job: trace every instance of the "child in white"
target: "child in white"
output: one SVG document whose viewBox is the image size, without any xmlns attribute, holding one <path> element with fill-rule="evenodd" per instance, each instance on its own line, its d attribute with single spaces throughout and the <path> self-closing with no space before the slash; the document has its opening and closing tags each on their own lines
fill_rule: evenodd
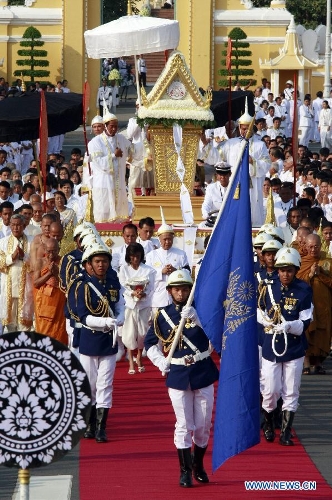
<svg viewBox="0 0 332 500">
<path fill-rule="evenodd" d="M 154 291 L 155 274 L 155 270 L 144 263 L 144 250 L 141 244 L 137 243 L 133 243 L 127 246 L 125 259 L 126 264 L 120 267 L 119 278 L 125 302 L 125 319 L 122 331 L 122 340 L 128 351 L 129 369 L 128 374 L 135 374 L 134 359 L 134 351 L 137 349 L 136 361 L 139 373 L 145 372 L 145 368 L 142 364 L 142 352 L 144 345 L 144 338 L 148 330 L 151 313 L 151 298 Z"/>
</svg>

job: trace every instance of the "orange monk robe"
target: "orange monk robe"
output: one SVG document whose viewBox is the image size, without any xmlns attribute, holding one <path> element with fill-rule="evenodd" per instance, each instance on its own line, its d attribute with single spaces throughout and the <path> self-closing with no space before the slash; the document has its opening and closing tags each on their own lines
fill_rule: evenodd
<svg viewBox="0 0 332 500">
<path fill-rule="evenodd" d="M 314 303 L 313 320 L 309 326 L 306 333 L 309 345 L 306 356 L 327 357 L 330 351 L 330 347 L 332 320 L 331 307 L 332 309 L 332 297 L 331 293 L 332 287 L 332 259 L 322 259 L 310 257 L 306 255 L 302 257 L 301 267 L 296 276 L 296 277 L 305 281 L 312 287 L 313 293 L 313 305 Z M 317 261 L 320 267 L 320 273 L 314 276 L 310 280 L 309 275 L 311 271 L 311 266 Z"/>
<path fill-rule="evenodd" d="M 45 284 L 36 289 L 35 300 L 35 321 L 36 331 L 43 334 L 51 337 L 61 342 L 66 345 L 68 345 L 68 335 L 66 329 L 66 324 L 64 310 L 66 299 L 65 294 L 59 289 L 59 280 L 52 276 Z M 48 271 L 47 266 L 41 270 L 41 276 L 45 275 Z"/>
</svg>

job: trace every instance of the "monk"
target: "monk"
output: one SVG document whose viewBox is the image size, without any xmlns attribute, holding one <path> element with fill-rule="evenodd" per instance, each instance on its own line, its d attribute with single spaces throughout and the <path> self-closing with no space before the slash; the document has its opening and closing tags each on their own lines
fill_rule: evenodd
<svg viewBox="0 0 332 500">
<path fill-rule="evenodd" d="M 46 241 L 50 238 L 50 228 L 51 224 L 55 221 L 55 216 L 47 214 L 42 216 L 41 227 L 41 234 L 35 236 L 31 244 L 30 257 L 30 269 L 33 270 L 35 265 L 36 261 L 44 257 L 44 253 L 45 245 Z"/>
<path fill-rule="evenodd" d="M 302 256 L 307 255 L 306 240 L 306 239 L 310 233 L 311 235 L 309 228 L 308 228 L 304 226 L 302 228 L 301 226 L 297 229 L 296 240 L 292 242 L 290 246 L 295 249 L 299 251 L 301 258 Z"/>
<path fill-rule="evenodd" d="M 64 310 L 66 299 L 65 294 L 59 289 L 59 242 L 54 238 L 48 238 L 44 245 L 45 255 L 43 258 L 36 261 L 34 273 L 34 286 L 37 290 L 35 294 L 35 321 L 36 331 L 43 334 L 51 337 L 68 346 L 68 336 L 66 330 L 66 326 Z"/>
<path fill-rule="evenodd" d="M 306 238 L 306 243 L 307 255 L 303 255 L 300 269 L 297 274 L 298 278 L 303 280 L 310 284 L 313 290 L 313 302 L 314 306 L 313 319 L 306 333 L 309 346 L 306 352 L 304 363 L 303 374 L 307 375 L 311 374 L 310 365 L 314 365 L 314 374 L 326 374 L 322 364 L 329 354 L 330 350 L 331 331 L 332 321 L 331 311 L 332 303 L 331 297 L 332 283 L 332 259 L 326 258 L 321 259 L 321 241 L 319 235 L 315 234 L 309 234 Z"/>
</svg>

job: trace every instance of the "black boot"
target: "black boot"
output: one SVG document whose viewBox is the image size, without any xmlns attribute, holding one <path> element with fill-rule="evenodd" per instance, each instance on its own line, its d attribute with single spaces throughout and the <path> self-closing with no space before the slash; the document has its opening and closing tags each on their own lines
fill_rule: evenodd
<svg viewBox="0 0 332 500">
<path fill-rule="evenodd" d="M 269 442 L 273 442 L 275 438 L 274 425 L 274 412 L 270 412 L 270 413 L 265 410 L 263 410 L 264 417 L 264 421 L 263 430 L 265 439 Z"/>
<path fill-rule="evenodd" d="M 294 444 L 290 437 L 292 437 L 291 430 L 292 425 L 295 413 L 287 410 L 282 411 L 282 424 L 280 436 L 279 441 L 281 445 L 286 446 L 293 446 Z"/>
<path fill-rule="evenodd" d="M 107 436 L 105 431 L 106 427 L 107 418 L 109 410 L 108 408 L 97 408 L 97 427 L 96 431 L 95 438 L 98 443 L 103 443 L 108 441 Z"/>
<path fill-rule="evenodd" d="M 203 448 L 199 447 L 195 444 L 194 446 L 193 461 L 192 468 L 193 466 L 193 475 L 196 481 L 200 482 L 201 483 L 208 483 L 209 479 L 203 465 L 203 460 L 207 447 Z"/>
<path fill-rule="evenodd" d="M 84 434 L 84 438 L 88 439 L 92 439 L 95 438 L 96 428 L 96 405 L 92 405 L 91 408 L 90 415 L 88 423 L 86 430 Z"/>
<path fill-rule="evenodd" d="M 192 478 L 192 463 L 191 448 L 187 448 L 185 449 L 178 449 L 178 454 L 180 466 L 180 480 L 179 484 L 183 487 L 193 487 Z"/>
<path fill-rule="evenodd" d="M 279 398 L 277 402 L 277 407 L 274 411 L 274 421 L 275 429 L 281 429 L 282 421 L 282 408 L 283 402 L 282 398 Z"/>
</svg>

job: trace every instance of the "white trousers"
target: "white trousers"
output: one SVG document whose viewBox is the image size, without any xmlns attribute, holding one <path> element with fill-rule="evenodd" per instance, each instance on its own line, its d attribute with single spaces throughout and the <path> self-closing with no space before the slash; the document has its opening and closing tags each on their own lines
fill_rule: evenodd
<svg viewBox="0 0 332 500">
<path fill-rule="evenodd" d="M 174 438 L 174 443 L 177 449 L 191 448 L 193 442 L 198 446 L 203 448 L 207 446 L 210 434 L 214 396 L 214 387 L 212 383 L 211 385 L 194 391 L 190 390 L 183 391 L 171 388 L 168 389 L 169 394 L 176 418 Z"/>
<path fill-rule="evenodd" d="M 303 357 L 286 362 L 272 362 L 262 358 L 262 375 L 264 380 L 262 393 L 263 397 L 263 401 L 262 405 L 263 409 L 270 413 L 277 407 L 277 401 L 281 396 L 283 400 L 282 410 L 286 410 L 296 412 L 298 405 L 299 392 L 300 388 L 304 357 Z"/>
<path fill-rule="evenodd" d="M 66 320 L 66 329 L 68 336 L 68 347 L 79 360 L 80 358 L 79 349 L 74 347 L 73 346 L 73 327 L 70 326 L 70 321 L 67 317 Z"/>
<path fill-rule="evenodd" d="M 300 126 L 299 129 L 301 132 L 299 136 L 299 145 L 308 146 L 311 134 L 312 127 L 304 126 Z"/>
<path fill-rule="evenodd" d="M 136 308 L 132 310 L 133 309 L 125 308 L 125 319 L 124 324 L 122 330 L 122 339 L 123 343 L 129 350 L 140 349 L 144 349 L 144 339 L 149 328 L 149 321 L 151 314 L 151 307 L 146 307 L 148 308 L 140 309 Z"/>
<path fill-rule="evenodd" d="M 91 388 L 92 405 L 96 404 L 96 408 L 111 408 L 112 404 L 113 382 L 116 363 L 116 355 L 106 356 L 101 357 L 95 356 L 89 356 L 80 354 L 80 361 L 87 374 Z"/>
<path fill-rule="evenodd" d="M 17 331 L 30 331 L 32 327 L 28 327 L 25 325 L 20 323 L 18 316 L 18 303 L 19 299 L 17 298 L 12 298 L 12 305 L 11 318 L 12 322 L 3 327 L 3 333 L 9 333 Z M 44 332 L 39 332 L 42 333 Z"/>
</svg>

